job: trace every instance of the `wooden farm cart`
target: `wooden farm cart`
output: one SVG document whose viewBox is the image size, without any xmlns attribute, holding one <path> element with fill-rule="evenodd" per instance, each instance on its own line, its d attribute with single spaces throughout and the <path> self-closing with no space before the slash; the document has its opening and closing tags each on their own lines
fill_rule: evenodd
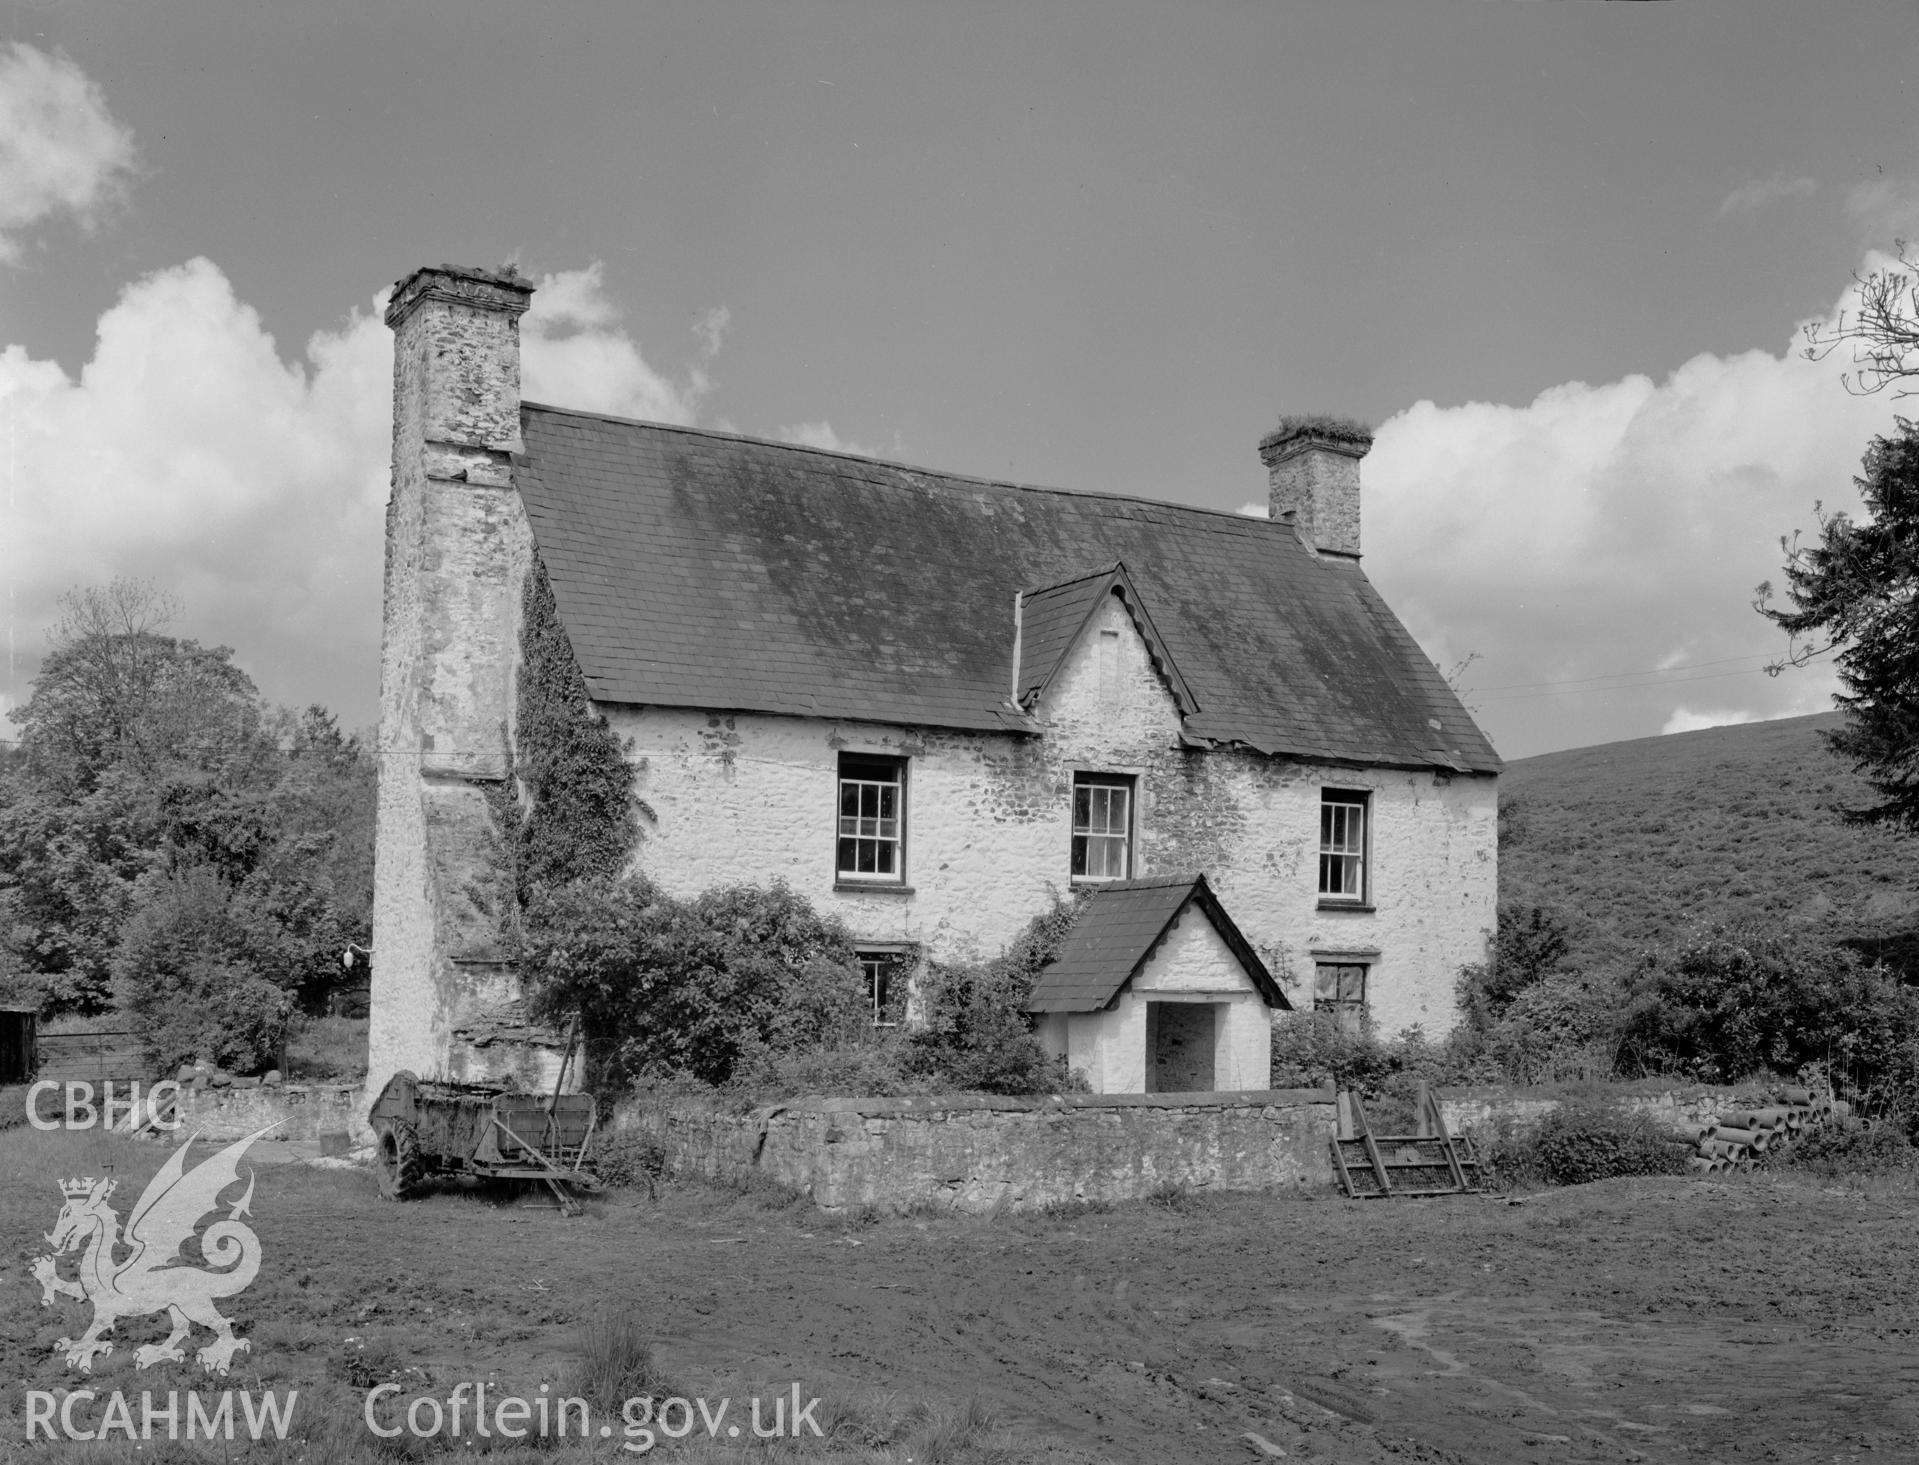
<svg viewBox="0 0 1919 1465">
<path fill-rule="evenodd" d="M 554 1192 L 564 1213 L 578 1212 L 578 1193 L 596 1193 L 603 1187 L 585 1168 L 595 1122 L 595 1100 L 588 1094 L 541 1095 L 512 1091 L 504 1085 L 425 1080 L 404 1069 L 390 1078 L 369 1114 L 375 1131 L 381 1192 L 396 1201 L 416 1194 L 428 1176 L 437 1174 L 544 1183 Z"/>
</svg>

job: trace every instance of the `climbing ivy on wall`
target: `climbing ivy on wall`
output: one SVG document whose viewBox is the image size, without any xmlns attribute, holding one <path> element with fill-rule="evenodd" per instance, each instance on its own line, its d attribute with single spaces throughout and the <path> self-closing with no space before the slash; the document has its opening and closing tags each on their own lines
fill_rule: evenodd
<svg viewBox="0 0 1919 1465">
<path fill-rule="evenodd" d="M 624 746 L 594 707 L 559 614 L 548 577 L 536 554 L 524 589 L 521 637 L 522 663 L 518 677 L 516 759 L 507 787 L 514 806 L 502 822 L 518 903 L 523 906 L 535 890 L 556 888 L 583 877 L 617 877 L 625 868 L 639 839 L 636 815 L 646 809 L 633 793 L 633 771 Z"/>
</svg>

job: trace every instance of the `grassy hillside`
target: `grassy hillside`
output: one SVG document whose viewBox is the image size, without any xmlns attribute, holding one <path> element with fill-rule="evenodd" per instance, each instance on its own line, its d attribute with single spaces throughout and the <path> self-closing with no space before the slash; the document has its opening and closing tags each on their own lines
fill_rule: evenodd
<svg viewBox="0 0 1919 1465">
<path fill-rule="evenodd" d="M 1919 842 L 1844 824 L 1837 810 L 1871 802 L 1870 791 L 1818 734 L 1839 724 L 1839 714 L 1822 715 L 1598 745 L 1515 761 L 1502 779 L 1501 898 L 1558 908 L 1573 920 L 1576 958 L 1588 964 L 1630 959 L 1647 943 L 1668 940 L 1697 923 L 1751 916 L 1844 940 L 1865 954 L 1894 962 L 1919 981 Z"/>
</svg>

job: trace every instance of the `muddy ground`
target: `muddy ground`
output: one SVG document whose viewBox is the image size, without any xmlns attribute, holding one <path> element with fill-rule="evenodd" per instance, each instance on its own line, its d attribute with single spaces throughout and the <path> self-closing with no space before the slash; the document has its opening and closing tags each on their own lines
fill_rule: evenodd
<svg viewBox="0 0 1919 1465">
<path fill-rule="evenodd" d="M 581 1220 L 473 1194 L 443 1194 L 398 1207 L 377 1200 L 369 1176 L 288 1165 L 262 1171 L 253 1208 L 266 1262 L 236 1315 L 256 1345 L 233 1376 L 349 1395 L 343 1348 L 398 1361 L 422 1393 L 465 1379 L 562 1379 L 584 1319 L 608 1305 L 644 1320 L 668 1373 L 697 1387 L 800 1379 L 811 1392 L 957 1401 L 976 1395 L 1004 1425 L 982 1460 L 1257 1461 L 1249 1430 L 1296 1459 L 1356 1465 L 1396 1458 L 1484 1462 L 1623 1460 L 1919 1461 L 1919 1198 L 1908 1183 L 1852 1188 L 1798 1177 L 1621 1181 L 1531 1195 L 1518 1205 L 1488 1196 L 1405 1203 L 1233 1196 L 1048 1216 L 833 1221 L 773 1194 L 674 1187 L 598 1205 Z M 0 1355 L 15 1412 L 23 1389 L 71 1386 L 50 1345 L 74 1320 L 42 1309 L 25 1267 L 58 1209 L 56 1135 L 13 1157 L 0 1210 L 9 1260 Z M 137 1330 L 102 1368 L 125 1388 L 165 1382 L 126 1372 Z M 158 1158 L 123 1161 L 130 1187 Z"/>
</svg>

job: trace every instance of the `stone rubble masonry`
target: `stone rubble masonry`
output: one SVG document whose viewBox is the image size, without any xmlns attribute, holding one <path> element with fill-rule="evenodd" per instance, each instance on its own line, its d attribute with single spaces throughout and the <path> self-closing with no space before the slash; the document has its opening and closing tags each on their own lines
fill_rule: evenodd
<svg viewBox="0 0 1919 1465">
<path fill-rule="evenodd" d="M 1262 443 L 1261 456 L 1269 471 L 1269 515 L 1276 520 L 1289 511 L 1294 514 L 1294 522 L 1305 542 L 1323 551 L 1358 556 L 1361 552 L 1361 461 L 1371 445 L 1315 435 L 1309 431 L 1278 442 Z"/>
<path fill-rule="evenodd" d="M 313 1140 L 323 1133 L 346 1132 L 356 1144 L 371 1143 L 373 1135 L 366 1118 L 364 1091 L 358 1084 L 315 1084 L 249 1088 L 185 1088 L 180 1093 L 177 1112 L 181 1121 L 172 1136 L 182 1143 L 190 1137 L 224 1143 L 275 1125 L 267 1140 Z"/>
<path fill-rule="evenodd" d="M 961 1096 L 885 1099 L 807 1098 L 741 1115 L 681 1103 L 659 1108 L 629 1102 L 616 1113 L 615 1129 L 646 1135 L 663 1146 L 667 1174 L 733 1180 L 756 1174 L 808 1194 L 828 1214 L 864 1208 L 898 1212 L 927 1206 L 973 1214 L 1034 1209 L 1054 1204 L 1137 1200 L 1163 1189 L 1242 1191 L 1323 1187 L 1331 1183 L 1330 1143 L 1335 1127 L 1334 1091 L 1318 1089 L 1151 1095 L 1072 1095 L 1025 1099 Z"/>
<path fill-rule="evenodd" d="M 479 1077 L 486 1062 L 454 1041 L 456 1024 L 517 991 L 511 972 L 498 961 L 499 899 L 496 831 L 486 795 L 507 776 L 521 589 L 532 554 L 530 530 L 511 478 L 511 455 L 520 445 L 519 321 L 533 288 L 515 275 L 443 267 L 418 270 L 397 286 L 385 318 L 395 333 L 393 482 L 387 513 L 370 1059 L 370 1092 L 401 1067 L 426 1075 Z"/>
<path fill-rule="evenodd" d="M 1496 778 L 1372 767 L 1319 767 L 1230 748 L 1200 752 L 1180 747 L 1178 711 L 1117 599 L 1098 613 L 1036 709 L 1045 727 L 1040 738 L 755 714 L 602 706 L 617 737 L 631 740 L 639 795 L 650 807 L 637 864 L 673 895 L 689 897 L 715 885 L 783 879 L 819 909 L 842 917 L 860 941 L 911 944 L 943 962 L 992 958 L 1035 916 L 1070 890 L 1072 780 L 1076 770 L 1133 775 L 1136 780 L 1136 875 L 1203 873 L 1296 1008 L 1311 1009 L 1314 958 L 1368 961 L 1372 1015 L 1387 1035 L 1416 1024 L 1436 1038 L 1456 1022 L 1454 983 L 1459 967 L 1483 958 L 1496 904 Z M 863 888 L 835 882 L 836 772 L 841 751 L 907 758 L 905 884 Z M 1372 908 L 1320 908 L 1316 889 L 1320 800 L 1325 786 L 1372 792 Z M 1115 636 L 1101 662 L 1100 634 Z"/>
<path fill-rule="evenodd" d="M 1454 1134 L 1489 1134 L 1503 1121 L 1529 1126 L 1568 1101 L 1561 1095 L 1501 1087 L 1443 1090 L 1439 1103 L 1447 1126 Z M 1595 1090 L 1594 1097 L 1614 1100 L 1627 1109 L 1645 1113 L 1678 1133 L 1687 1125 L 1699 1125 L 1725 1111 L 1751 1101 L 1751 1089 L 1699 1085 L 1645 1093 L 1620 1093 L 1605 1088 Z"/>
</svg>

